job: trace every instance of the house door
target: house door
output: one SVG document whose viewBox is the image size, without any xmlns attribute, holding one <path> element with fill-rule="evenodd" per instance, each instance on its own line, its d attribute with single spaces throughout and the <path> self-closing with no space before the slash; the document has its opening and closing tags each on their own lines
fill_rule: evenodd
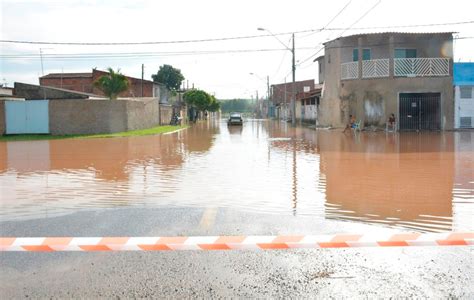
<svg viewBox="0 0 474 300">
<path fill-rule="evenodd" d="M 440 109 L 440 93 L 401 93 L 399 96 L 399 130 L 441 130 L 440 120 L 441 118 Z"/>
<path fill-rule="evenodd" d="M 5 101 L 5 108 L 6 134 L 45 134 L 49 133 L 49 119 L 48 100 L 31 100 L 27 101 Z"/>
</svg>

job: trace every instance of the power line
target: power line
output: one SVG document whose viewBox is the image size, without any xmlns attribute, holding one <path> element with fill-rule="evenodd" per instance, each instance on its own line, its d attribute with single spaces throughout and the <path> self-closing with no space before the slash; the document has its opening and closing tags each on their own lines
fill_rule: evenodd
<svg viewBox="0 0 474 300">
<path fill-rule="evenodd" d="M 338 36 L 341 37 L 346 31 L 350 29 L 364 18 L 374 9 L 380 4 L 382 0 L 379 0 L 371 7 L 360 17 L 354 22 Z M 312 58 L 322 51 L 324 48 L 324 46 L 323 46 L 316 52 L 302 61 L 297 65 L 300 65 L 304 63 Z"/>
<path fill-rule="evenodd" d="M 282 58 L 280 63 L 277 69 L 273 75 L 272 78 L 276 76 L 280 70 L 286 56 L 288 52 L 286 51 L 285 51 Z M 288 44 L 291 42 L 291 37 L 290 40 L 289 39 Z"/>
<path fill-rule="evenodd" d="M 352 1 L 353 0 L 349 0 L 344 6 L 341 10 L 339 10 L 337 14 L 332 18 L 331 18 L 329 22 L 321 28 L 321 31 L 325 30 L 343 11 L 347 8 Z M 299 38 L 305 38 L 314 34 L 318 32 L 314 32 L 302 37 Z"/>
<path fill-rule="evenodd" d="M 281 48 L 275 48 L 273 49 L 249 49 L 231 50 L 233 49 L 221 50 L 193 51 L 154 52 L 125 52 L 115 53 L 111 52 L 103 53 L 91 53 L 49 54 L 42 53 L 43 60 L 74 60 L 97 59 L 140 58 L 171 57 L 176 56 L 199 55 L 230 54 L 250 53 L 269 52 L 287 51 L 287 49 Z M 31 53 L 29 54 L 0 54 L 0 60 L 10 60 L 25 59 L 30 60 L 41 59 L 41 55 L 36 53 Z M 350 44 L 350 45 L 322 47 L 320 50 L 326 49 L 345 48 L 354 48 L 359 46 L 355 44 Z M 381 43 L 367 44 L 366 47 L 382 46 L 389 45 L 388 41 L 387 43 Z M 474 36 L 467 36 L 463 37 L 454 37 L 453 40 L 461 40 L 474 39 Z M 296 50 L 313 50 L 315 47 L 301 47 Z M 397 44 L 405 44 L 411 42 L 397 42 Z M 304 61 L 298 64 L 298 65 L 302 65 Z M 287 76 L 292 72 L 290 71 Z"/>
<path fill-rule="evenodd" d="M 238 49 L 216 50 L 190 51 L 153 52 L 127 52 L 115 53 L 111 52 L 105 53 L 81 53 L 59 54 L 43 54 L 43 59 L 70 59 L 111 58 L 121 58 L 154 57 L 173 56 L 192 55 L 224 54 L 242 53 L 265 52 L 287 51 L 287 49 L 281 48 L 274 48 L 272 49 Z M 37 59 L 41 57 L 38 54 L 32 53 L 30 54 L 6 54 L 0 55 L 0 59 Z M 300 47 L 299 50 L 310 50 L 314 47 Z"/>
<path fill-rule="evenodd" d="M 259 35 L 255 35 L 228 37 L 187 40 L 161 41 L 126 42 L 63 42 L 41 41 L 15 40 L 0 40 L 0 43 L 28 44 L 43 45 L 60 45 L 83 46 L 100 46 L 133 45 L 147 45 L 170 44 L 196 43 L 207 42 L 212 42 L 259 38 L 268 37 L 273 36 L 269 34 L 263 34 Z M 470 24 L 474 23 L 474 20 L 467 21 L 446 23 L 419 24 L 407 25 L 377 26 L 350 28 L 322 28 L 310 29 L 288 32 L 277 33 L 272 35 L 287 35 L 312 32 L 333 31 L 339 31 L 379 29 L 407 28 L 428 27 L 438 26 L 461 25 Z"/>
</svg>

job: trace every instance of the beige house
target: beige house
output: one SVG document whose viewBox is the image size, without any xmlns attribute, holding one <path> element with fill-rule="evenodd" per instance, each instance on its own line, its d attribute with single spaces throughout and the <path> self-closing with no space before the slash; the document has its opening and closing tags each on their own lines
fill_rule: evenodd
<svg viewBox="0 0 474 300">
<path fill-rule="evenodd" d="M 325 43 L 325 55 L 316 59 L 319 64 L 319 82 L 323 84 L 322 98 L 318 110 L 318 122 L 319 126 L 344 127 L 347 123 L 351 114 L 361 121 L 362 127 L 383 128 L 391 114 L 395 114 L 397 130 L 452 130 L 454 125 L 453 109 L 454 105 L 453 92 L 453 45 L 452 33 L 388 33 L 361 34 L 343 37 Z"/>
</svg>

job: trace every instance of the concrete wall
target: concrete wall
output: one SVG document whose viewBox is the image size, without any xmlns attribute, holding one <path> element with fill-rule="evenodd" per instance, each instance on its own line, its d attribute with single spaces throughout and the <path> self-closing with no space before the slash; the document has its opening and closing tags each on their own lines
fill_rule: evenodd
<svg viewBox="0 0 474 300">
<path fill-rule="evenodd" d="M 151 99 L 144 101 L 126 101 L 127 121 L 127 130 L 136 130 L 149 128 L 154 127 L 159 125 L 159 106 L 157 99 Z"/>
<path fill-rule="evenodd" d="M 50 131 L 52 135 L 86 134 L 111 133 L 148 128 L 159 125 L 158 107 L 158 103 L 157 99 L 150 98 L 141 100 L 91 100 L 75 101 L 53 100 L 49 102 Z"/>
<path fill-rule="evenodd" d="M 168 125 L 170 124 L 173 113 L 173 107 L 170 105 L 160 105 L 159 109 L 160 117 L 159 119 L 160 125 Z"/>
<path fill-rule="evenodd" d="M 419 34 L 385 33 L 383 34 L 374 34 L 358 35 L 341 38 L 326 43 L 324 61 L 324 88 L 318 114 L 318 122 L 321 126 L 344 127 L 348 122 L 350 114 L 355 115 L 357 120 L 361 120 L 365 126 L 378 126 L 383 127 L 390 114 L 394 113 L 398 119 L 398 94 L 405 92 L 421 93 L 426 92 L 432 92 L 441 93 L 441 128 L 445 130 L 454 129 L 454 98 L 452 84 L 452 62 L 450 69 L 451 76 L 437 77 L 416 77 L 410 78 L 393 76 L 393 68 L 394 48 L 408 48 L 417 49 L 417 57 L 439 57 L 452 58 L 452 34 Z M 362 49 L 371 48 L 371 59 L 390 58 L 390 76 L 385 78 L 371 79 L 365 79 L 341 80 L 341 63 L 352 62 L 352 51 L 355 47 L 359 49 L 359 62 L 362 58 Z M 359 64 L 359 74 L 361 74 L 362 64 Z"/>
<path fill-rule="evenodd" d="M 5 133 L 6 128 L 5 121 L 5 102 L 4 100 L 0 100 L 0 135 L 4 135 Z"/>
</svg>

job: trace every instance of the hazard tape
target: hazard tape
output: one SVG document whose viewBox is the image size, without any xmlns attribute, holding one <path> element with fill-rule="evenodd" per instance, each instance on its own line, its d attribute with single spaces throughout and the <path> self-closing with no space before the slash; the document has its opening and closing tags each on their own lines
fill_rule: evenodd
<svg viewBox="0 0 474 300">
<path fill-rule="evenodd" d="M 270 236 L 230 236 L 160 237 L 20 237 L 0 237 L 0 251 L 36 251 L 40 252 L 55 251 L 147 251 L 174 250 L 215 250 L 268 249 L 317 248 L 377 247 L 437 246 L 474 246 L 474 232 L 452 232 L 448 233 L 425 234 L 417 233 L 403 233 L 379 235 L 341 234 L 334 235 Z"/>
</svg>

